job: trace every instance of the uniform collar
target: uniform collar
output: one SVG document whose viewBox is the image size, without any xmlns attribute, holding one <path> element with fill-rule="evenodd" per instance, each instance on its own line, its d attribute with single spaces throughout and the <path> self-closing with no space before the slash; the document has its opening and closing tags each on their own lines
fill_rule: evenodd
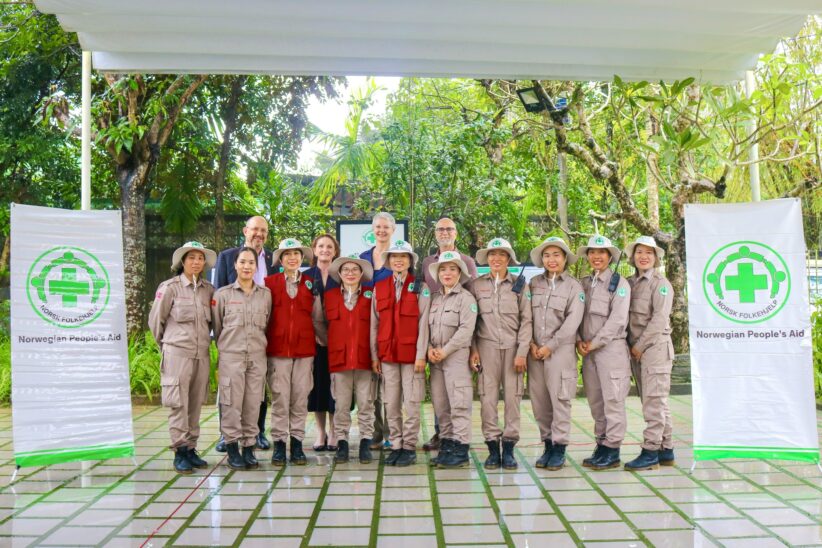
<svg viewBox="0 0 822 548">
<path fill-rule="evenodd" d="M 649 280 L 653 279 L 655 276 L 655 269 L 652 268 L 641 274 L 638 274 L 637 279 L 640 279 L 645 278 Z"/>
<path fill-rule="evenodd" d="M 565 280 L 568 275 L 567 270 L 563 270 L 561 273 L 557 274 L 557 275 L 556 279 L 561 281 Z M 549 282 L 551 281 L 551 274 L 544 270 L 542 275 L 543 275 L 545 279 Z"/>
<path fill-rule="evenodd" d="M 610 279 L 612 272 L 610 268 L 606 268 L 606 269 L 600 272 L 599 273 L 597 277 L 601 282 L 605 282 L 610 281 Z M 591 275 L 593 279 L 593 271 Z"/>
<path fill-rule="evenodd" d="M 446 289 L 444 285 L 440 285 L 440 292 L 444 295 L 458 293 L 460 292 L 464 289 L 460 283 L 458 283 L 446 294 Z"/>
<path fill-rule="evenodd" d="M 501 282 L 505 282 L 507 281 L 513 283 L 514 279 L 514 277 L 509 271 L 505 277 L 501 280 Z M 489 272 L 483 275 L 480 277 L 488 279 L 489 281 L 494 282 L 495 278 L 493 277 L 491 272 Z"/>
<path fill-rule="evenodd" d="M 190 281 L 185 274 L 180 274 L 181 284 L 184 287 L 195 285 Z M 195 287 L 201 287 L 203 284 L 203 280 L 202 276 L 197 278 L 197 283 Z"/>
</svg>

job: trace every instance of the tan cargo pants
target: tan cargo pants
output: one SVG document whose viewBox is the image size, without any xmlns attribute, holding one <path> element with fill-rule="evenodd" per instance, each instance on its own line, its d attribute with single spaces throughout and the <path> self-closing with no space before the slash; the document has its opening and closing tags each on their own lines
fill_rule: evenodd
<svg viewBox="0 0 822 548">
<path fill-rule="evenodd" d="M 352 396 L 356 396 L 358 429 L 360 434 L 360 439 L 373 439 L 375 411 L 374 405 L 377 383 L 375 376 L 370 370 L 349 370 L 331 374 L 331 391 L 334 398 L 336 407 L 334 415 L 335 434 L 338 439 L 348 441 L 351 424 L 351 410 Z"/>
<path fill-rule="evenodd" d="M 470 352 L 470 348 L 464 348 L 454 352 L 439 364 L 431 364 L 430 371 L 431 394 L 434 411 L 438 418 L 440 429 L 440 438 L 455 440 L 463 444 L 469 444 L 471 437 L 471 414 L 473 398 L 473 389 L 471 371 L 468 361 Z"/>
<path fill-rule="evenodd" d="M 299 358 L 289 358 L 267 357 L 267 383 L 272 395 L 271 437 L 273 441 L 288 441 L 289 436 L 301 441 L 304 439 L 308 402 L 308 396 L 313 386 L 313 357 Z"/>
<path fill-rule="evenodd" d="M 519 441 L 520 421 L 521 414 L 520 407 L 524 389 L 523 373 L 517 373 L 514 368 L 514 362 L 516 355 L 516 348 L 506 349 L 499 349 L 495 343 L 480 339 L 476 342 L 483 370 L 478 377 L 477 389 L 481 404 L 481 421 L 483 437 L 487 441 L 495 441 L 501 438 L 512 441 Z M 498 407 L 500 386 L 503 386 L 504 402 L 504 426 L 500 429 Z"/>
<path fill-rule="evenodd" d="M 402 364 L 383 362 L 381 366 L 383 379 L 383 395 L 389 432 L 389 438 L 392 448 L 396 450 L 400 449 L 415 450 L 418 441 L 420 426 L 420 406 L 425 394 L 425 372 L 415 373 L 413 364 Z M 405 411 L 405 419 L 402 418 Z"/>
<path fill-rule="evenodd" d="M 164 351 L 162 355 L 161 368 L 162 404 L 170 409 L 168 423 L 172 449 L 183 447 L 196 448 L 200 432 L 200 418 L 202 406 L 206 399 L 209 379 L 209 360 L 187 358 Z"/>
</svg>

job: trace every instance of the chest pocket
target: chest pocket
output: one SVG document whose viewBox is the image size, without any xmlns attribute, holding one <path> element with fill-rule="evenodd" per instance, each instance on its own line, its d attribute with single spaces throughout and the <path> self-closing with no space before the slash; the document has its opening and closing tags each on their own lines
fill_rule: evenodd
<svg viewBox="0 0 822 548">
<path fill-rule="evenodd" d="M 223 325 L 227 327 L 232 327 L 244 325 L 244 316 L 245 310 L 243 304 L 227 304 L 225 308 L 225 315 Z"/>
<path fill-rule="evenodd" d="M 480 314 L 488 314 L 493 313 L 493 307 L 494 305 L 492 297 L 492 294 L 489 290 L 488 292 L 482 292 L 477 294 L 476 298 Z"/>
<path fill-rule="evenodd" d="M 442 314 L 442 324 L 451 327 L 455 327 L 459 326 L 460 320 L 460 307 L 458 299 L 451 299 L 442 306 L 444 306 L 444 310 Z"/>
<path fill-rule="evenodd" d="M 176 297 L 174 300 L 172 308 L 172 316 L 177 323 L 185 323 L 194 322 L 195 318 L 195 308 L 193 299 Z"/>
<path fill-rule="evenodd" d="M 546 295 L 544 288 L 532 288 L 532 295 L 531 304 L 533 308 L 539 308 L 545 305 Z"/>
<path fill-rule="evenodd" d="M 651 303 L 650 299 L 637 298 L 632 300 L 630 307 L 631 312 L 643 315 L 649 315 L 651 311 Z"/>
<path fill-rule="evenodd" d="M 609 314 L 610 303 L 609 299 L 605 298 L 597 297 L 599 298 L 593 298 L 589 310 L 591 314 L 599 316 L 607 317 Z"/>
<path fill-rule="evenodd" d="M 548 308 L 552 309 L 555 312 L 560 315 L 564 314 L 567 302 L 567 295 L 553 294 L 548 298 Z"/>
</svg>

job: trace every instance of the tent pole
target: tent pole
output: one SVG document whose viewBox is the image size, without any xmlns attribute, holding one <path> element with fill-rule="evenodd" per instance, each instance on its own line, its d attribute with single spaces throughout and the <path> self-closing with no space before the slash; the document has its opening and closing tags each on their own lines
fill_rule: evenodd
<svg viewBox="0 0 822 548">
<path fill-rule="evenodd" d="M 81 122 L 82 126 L 81 141 L 81 210 L 91 210 L 91 169 L 90 136 L 91 127 L 90 120 L 91 96 L 91 67 L 92 63 L 91 52 L 82 50 L 82 118 Z"/>
<path fill-rule="evenodd" d="M 754 142 L 749 149 L 749 172 L 751 192 L 751 199 L 754 203 L 760 201 L 760 184 L 759 161 L 759 147 L 758 143 Z M 749 99 L 756 89 L 756 83 L 753 70 L 746 71 L 745 86 L 746 95 Z M 752 119 L 749 123 L 749 135 L 756 131 L 756 122 Z"/>
</svg>

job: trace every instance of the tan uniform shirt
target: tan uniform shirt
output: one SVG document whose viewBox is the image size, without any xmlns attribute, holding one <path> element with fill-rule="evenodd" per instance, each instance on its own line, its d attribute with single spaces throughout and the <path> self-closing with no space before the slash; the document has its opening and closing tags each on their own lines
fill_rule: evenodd
<svg viewBox="0 0 822 548">
<path fill-rule="evenodd" d="M 536 345 L 540 347 L 547 346 L 553 353 L 562 345 L 573 345 L 585 310 L 585 295 L 581 284 L 567 272 L 557 274 L 552 284 L 551 278 L 547 274 L 538 275 L 531 279 L 530 285 L 533 313 L 533 339 Z"/>
<path fill-rule="evenodd" d="M 615 340 L 626 339 L 631 290 L 628 281 L 622 276 L 616 290 L 612 294 L 608 290 L 612 271 L 609 267 L 595 278 L 591 275 L 584 277 L 581 282 L 585 295 L 585 313 L 578 333 L 583 341 L 591 341 L 591 351 L 600 348 Z"/>
<path fill-rule="evenodd" d="M 631 298 L 628 339 L 631 346 L 643 352 L 653 345 L 663 341 L 670 340 L 671 332 L 670 318 L 673 300 L 673 291 L 671 283 L 655 269 L 650 269 L 641 275 L 636 274 L 627 279 L 631 287 Z"/>
<path fill-rule="evenodd" d="M 312 319 L 315 332 L 316 343 L 322 346 L 327 346 L 327 326 L 325 320 L 324 308 L 321 297 L 317 295 L 314 299 L 312 311 Z M 292 299 L 296 297 L 299 285 L 302 277 L 301 271 L 294 279 L 286 275 L 286 290 L 288 295 Z"/>
<path fill-rule="evenodd" d="M 429 337 L 429 347 L 443 349 L 444 359 L 457 350 L 470 347 L 474 332 L 478 311 L 476 301 L 470 291 L 458 284 L 446 295 L 443 288 L 431 296 L 431 304 L 428 316 Z"/>
<path fill-rule="evenodd" d="M 418 334 L 416 350 L 416 360 L 425 360 L 427 355 L 429 333 L 428 324 L 428 317 L 431 298 L 427 286 L 423 285 L 419 294 L 417 294 L 419 312 L 418 327 Z M 373 295 L 372 302 L 370 336 L 371 356 L 373 361 L 379 360 L 378 353 L 378 339 L 379 315 L 377 312 L 377 300 L 376 295 Z M 377 291 L 373 287 L 371 291 Z M 420 283 L 415 280 L 414 283 Z"/>
<path fill-rule="evenodd" d="M 213 286 L 206 280 L 198 279 L 196 286 L 183 274 L 162 282 L 158 288 L 148 319 L 149 328 L 157 341 L 166 352 L 194 359 L 209 359 L 210 332 L 212 319 L 210 303 L 214 292 Z"/>
<path fill-rule="evenodd" d="M 516 357 L 527 357 L 531 339 L 532 319 L 529 287 L 526 283 L 519 295 L 512 291 L 515 279 L 510 273 L 497 283 L 489 272 L 465 284 L 476 300 L 479 312 L 474 339 L 483 339 L 495 343 L 499 349 L 507 349 L 516 348 Z"/>
<path fill-rule="evenodd" d="M 254 284 L 251 293 L 245 294 L 238 281 L 234 283 L 219 289 L 215 296 L 213 307 L 213 326 L 215 339 L 220 352 L 249 355 L 264 355 L 266 348 L 266 330 L 272 307 L 271 293 L 268 288 Z"/>
</svg>

